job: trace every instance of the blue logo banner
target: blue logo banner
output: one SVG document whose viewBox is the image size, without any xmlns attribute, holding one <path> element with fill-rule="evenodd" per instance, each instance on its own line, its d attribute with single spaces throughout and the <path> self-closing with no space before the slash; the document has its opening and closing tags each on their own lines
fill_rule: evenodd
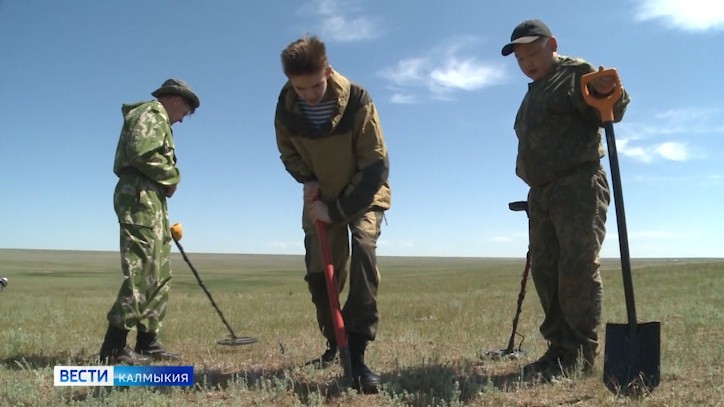
<svg viewBox="0 0 724 407">
<path fill-rule="evenodd" d="M 193 366 L 54 366 L 54 386 L 192 386 L 194 382 Z"/>
<path fill-rule="evenodd" d="M 193 386 L 193 366 L 114 366 L 113 371 L 113 386 Z"/>
</svg>

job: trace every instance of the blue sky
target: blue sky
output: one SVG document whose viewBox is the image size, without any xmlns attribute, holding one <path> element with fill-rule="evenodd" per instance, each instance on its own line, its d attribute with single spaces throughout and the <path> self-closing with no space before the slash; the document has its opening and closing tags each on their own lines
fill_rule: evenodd
<svg viewBox="0 0 724 407">
<path fill-rule="evenodd" d="M 332 68 L 368 88 L 377 106 L 390 155 L 393 202 L 379 242 L 379 255 L 523 257 L 527 246 L 527 224 L 524 214 L 509 212 L 507 202 L 525 199 L 528 187 L 514 175 L 516 139 L 511 125 L 528 83 L 512 57 L 503 58 L 499 52 L 516 23 L 529 18 L 544 19 L 558 40 L 560 54 L 582 57 L 594 65 L 615 66 L 632 100 L 623 122 L 615 125 L 632 257 L 722 257 L 724 182 L 724 100 L 718 71 L 724 64 L 724 6 L 708 0 L 614 0 L 607 2 L 534 1 L 498 2 L 469 1 L 423 2 L 410 0 L 234 1 L 43 1 L 0 0 L 0 248 L 117 250 L 118 231 L 111 199 L 116 180 L 111 168 L 122 120 L 120 104 L 151 98 L 150 93 L 170 76 L 186 80 L 200 96 L 201 106 L 194 116 L 173 127 L 182 182 L 169 204 L 170 220 L 184 224 L 184 248 L 191 252 L 302 254 L 301 189 L 285 171 L 275 145 L 273 117 L 277 94 L 285 81 L 278 58 L 282 48 L 305 33 L 319 35 L 326 43 Z M 603 257 L 618 257 L 615 211 L 611 206 Z"/>
</svg>

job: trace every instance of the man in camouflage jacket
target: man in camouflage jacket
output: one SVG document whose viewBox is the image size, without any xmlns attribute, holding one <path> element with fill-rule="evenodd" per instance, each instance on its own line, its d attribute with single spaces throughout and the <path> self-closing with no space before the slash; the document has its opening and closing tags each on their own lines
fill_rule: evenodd
<svg viewBox="0 0 724 407">
<path fill-rule="evenodd" d="M 180 174 L 176 164 L 171 126 L 196 110 L 200 104 L 199 99 L 183 81 L 170 79 L 152 94 L 158 100 L 122 105 L 124 123 L 118 142 L 113 170 L 118 177 L 114 195 L 114 206 L 120 227 L 120 241 L 121 263 L 124 279 L 115 302 L 107 315 L 109 323 L 100 352 L 100 360 L 105 363 L 123 363 L 134 364 L 148 362 L 150 358 L 171 359 L 178 356 L 164 351 L 157 339 L 161 323 L 165 315 L 169 291 L 169 281 L 172 276 L 170 262 L 170 232 L 166 200 L 172 196 L 180 179 Z M 138 330 L 135 351 L 126 345 L 127 332 L 134 329 Z"/>
<path fill-rule="evenodd" d="M 514 53 L 521 71 L 532 80 L 515 119 L 515 131 L 519 141 L 516 174 L 530 186 L 528 197 L 531 273 L 545 316 L 540 329 L 549 346 L 543 357 L 523 368 L 523 376 L 543 375 L 548 377 L 571 373 L 580 365 L 585 372 L 590 372 L 594 363 L 598 345 L 598 331 L 600 324 L 603 287 L 599 271 L 599 255 L 605 235 L 606 214 L 610 199 L 608 183 L 599 159 L 604 155 L 600 134 L 601 120 L 596 110 L 585 103 L 580 86 L 581 76 L 595 70 L 584 60 L 557 55 L 557 41 L 541 20 L 527 20 L 518 25 L 511 36 L 511 41 L 501 50 L 504 56 Z M 591 95 L 602 97 L 611 94 L 615 88 L 615 77 L 605 76 L 588 84 Z M 614 106 L 614 121 L 621 121 L 630 98 L 624 90 L 623 95 Z"/>
</svg>

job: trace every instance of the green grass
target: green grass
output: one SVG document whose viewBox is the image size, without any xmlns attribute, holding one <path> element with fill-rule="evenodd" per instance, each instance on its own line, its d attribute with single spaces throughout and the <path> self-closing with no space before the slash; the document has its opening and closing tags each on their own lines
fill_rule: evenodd
<svg viewBox="0 0 724 407">
<path fill-rule="evenodd" d="M 9 277 L 9 286 L 0 295 L 0 405 L 186 405 L 275 405 L 429 406 L 486 405 L 540 406 L 555 405 L 617 406 L 624 405 L 667 406 L 720 405 L 724 397 L 723 353 L 720 331 L 724 324 L 721 289 L 724 285 L 724 259 L 641 259 L 633 261 L 637 311 L 640 321 L 661 321 L 662 384 L 651 394 L 637 401 L 614 396 L 601 384 L 602 356 L 598 359 L 594 377 L 576 377 L 550 384 L 520 381 L 519 368 L 546 350 L 537 328 L 542 316 L 533 285 L 530 281 L 519 328 L 527 356 L 517 361 L 493 361 L 480 359 L 481 353 L 507 346 L 523 268 L 523 259 L 428 258 L 381 257 L 382 284 L 379 295 L 381 319 L 377 340 L 369 348 L 367 362 L 382 377 L 384 385 L 379 395 L 364 395 L 338 389 L 339 366 L 317 371 L 303 363 L 323 351 L 323 342 L 316 328 L 314 309 L 303 281 L 303 257 L 287 256 L 188 254 L 236 334 L 256 336 L 260 342 L 245 347 L 223 347 L 214 343 L 228 332 L 181 257 L 174 253 L 171 299 L 161 339 L 168 348 L 184 355 L 181 363 L 195 366 L 195 385 L 191 388 L 127 388 L 53 387 L 53 365 L 92 365 L 106 327 L 106 313 L 116 295 L 121 280 L 117 253 L 97 252 L 0 250 L 0 276 Z M 602 268 L 605 289 L 603 321 L 621 323 L 627 320 L 618 260 L 604 260 Z"/>
</svg>

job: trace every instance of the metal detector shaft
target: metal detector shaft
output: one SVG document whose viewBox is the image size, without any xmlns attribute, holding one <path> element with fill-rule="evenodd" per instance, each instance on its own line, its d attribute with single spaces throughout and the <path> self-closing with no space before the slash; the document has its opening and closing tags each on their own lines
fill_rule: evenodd
<svg viewBox="0 0 724 407">
<path fill-rule="evenodd" d="M 225 318 L 222 312 L 217 305 L 214 300 L 211 294 L 205 286 L 200 277 L 199 274 L 188 258 L 183 248 L 177 239 L 174 237 L 173 239 L 183 258 L 190 268 L 196 279 L 203 290 L 211 302 L 213 307 L 221 318 L 223 323 L 228 330 L 232 338 L 237 338 L 237 337 L 230 325 Z"/>
<path fill-rule="evenodd" d="M 521 279 L 519 295 L 518 294 L 516 313 L 513 322 L 512 330 L 508 345 L 506 352 L 511 353 L 514 351 L 515 343 L 515 337 L 517 333 L 517 327 L 519 322 L 519 318 L 522 311 L 522 304 L 524 300 L 526 292 L 526 288 L 531 262 L 529 250 L 526 254 L 526 261 L 523 273 Z M 513 211 L 525 211 L 528 216 L 528 201 L 517 201 L 509 203 L 509 209 Z"/>
<path fill-rule="evenodd" d="M 326 226 L 323 222 L 317 221 L 316 226 L 317 236 L 319 243 L 322 259 L 325 269 L 324 270 L 330 310 L 340 357 L 340 363 L 342 367 L 345 379 L 349 384 L 353 384 L 351 362 L 351 356 L 349 351 L 347 337 L 343 318 L 341 312 L 338 294 L 338 288 L 334 272 L 334 267 L 332 262 L 326 235 Z"/>
<path fill-rule="evenodd" d="M 524 300 L 526 292 L 526 288 L 530 266 L 530 255 L 529 251 L 526 255 L 526 262 L 525 266 L 524 271 L 521 278 L 520 289 L 517 301 L 517 307 L 515 316 L 513 320 L 511 336 L 510 336 L 506 353 L 513 353 L 515 346 L 515 338 L 517 334 L 517 328 L 522 310 L 522 304 Z"/>
<path fill-rule="evenodd" d="M 524 300 L 526 292 L 526 287 L 531 263 L 530 250 L 526 254 L 526 261 L 520 285 L 520 289 L 517 300 L 516 312 L 512 322 L 512 329 L 508 343 L 507 348 L 489 351 L 483 355 L 483 359 L 491 359 L 498 360 L 504 358 L 517 358 L 525 352 L 520 349 L 520 344 L 517 350 L 515 348 L 515 339 L 517 335 L 522 337 L 521 342 L 521 346 L 524 339 L 523 335 L 518 334 L 517 329 L 520 316 L 522 312 L 522 304 Z M 528 214 L 528 201 L 515 201 L 508 204 L 510 211 L 524 211 Z"/>
</svg>

